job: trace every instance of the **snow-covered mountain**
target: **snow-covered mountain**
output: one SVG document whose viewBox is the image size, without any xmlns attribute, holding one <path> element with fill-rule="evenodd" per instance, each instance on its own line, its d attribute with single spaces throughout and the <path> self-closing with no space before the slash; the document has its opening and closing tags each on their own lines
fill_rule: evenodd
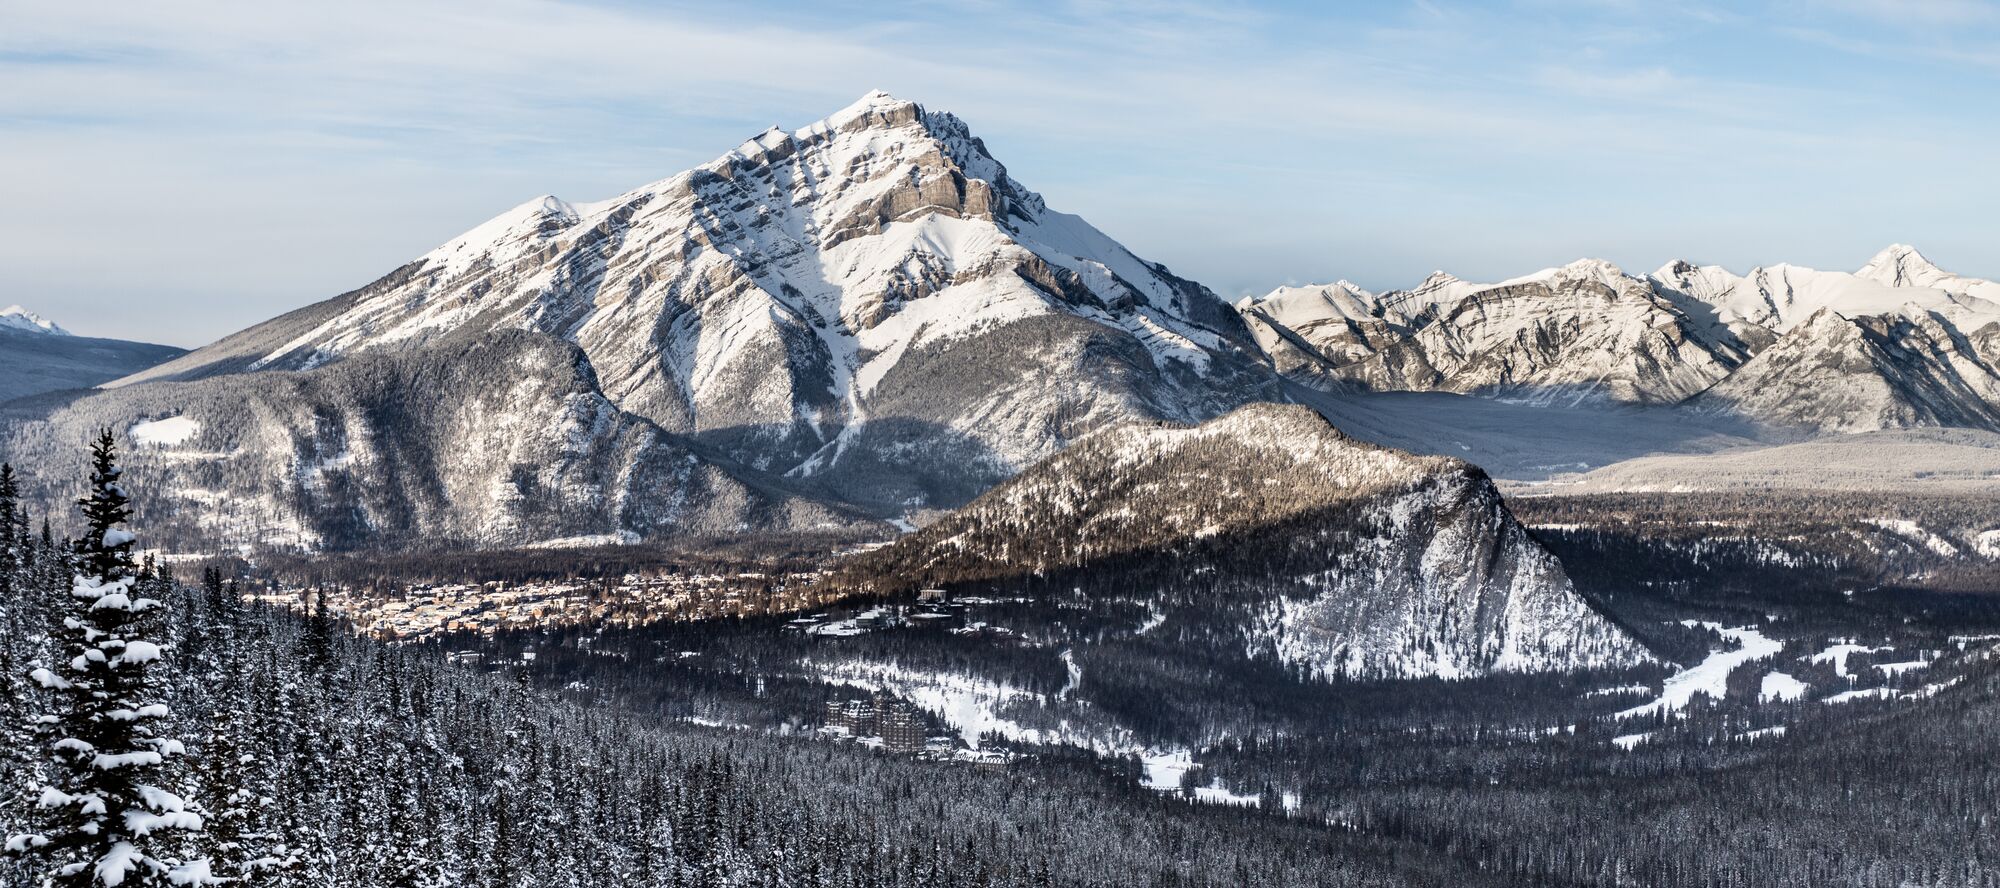
<svg viewBox="0 0 2000 888">
<path fill-rule="evenodd" d="M 51 321 L 17 304 L 0 310 L 0 402 L 55 391 L 87 388 L 145 369 L 184 354 L 184 349 L 154 344 L 76 336 Z"/>
<path fill-rule="evenodd" d="M 1116 576 L 1117 584 L 1202 632 L 1235 631 L 1237 643 L 1319 674 L 1468 676 L 1496 672 L 1627 665 L 1646 660 L 1644 650 L 1575 591 L 1558 563 L 1515 522 L 1484 472 L 1455 459 L 1418 456 L 1354 441 L 1305 407 L 1257 403 L 1197 426 L 1131 423 L 1092 434 L 943 519 L 855 562 L 857 572 L 893 583 L 976 583 L 1038 576 L 1061 588 L 1073 575 Z"/>
<path fill-rule="evenodd" d="M 1828 272 L 1781 264 L 1738 275 L 1722 268 L 1675 261 L 1642 278 L 1599 260 L 1585 260 L 1495 284 L 1469 284 L 1439 272 L 1415 289 L 1373 295 L 1350 284 L 1282 289 L 1237 304 L 1259 343 L 1288 376 L 1321 387 L 1476 393 L 1541 400 L 1601 398 L 1624 403 L 1691 403 L 1774 423 L 1834 432 L 1937 424 L 1994 428 L 2000 420 L 2000 379 L 1990 344 L 2000 333 L 2000 285 L 1944 272 L 1907 245 L 1883 250 L 1856 273 Z"/>
<path fill-rule="evenodd" d="M 1830 433 L 1940 426 L 2000 430 L 2000 325 L 1989 321 L 1974 331 L 1965 331 L 1937 312 L 1915 312 L 1847 317 L 1823 307 L 1791 329 L 1727 379 L 1689 402 L 1696 407 L 1733 412 L 1770 422 Z"/>
<path fill-rule="evenodd" d="M 1328 311 L 1306 296 L 1326 289 L 1281 290 L 1238 306 L 1279 368 L 1307 381 L 1322 380 L 1382 390 L 1445 391 L 1571 401 L 1604 396 L 1619 402 L 1670 403 L 1685 399 L 1721 379 L 1743 356 L 1733 339 L 1708 335 L 1679 305 L 1609 263 L 1587 260 L 1489 286 L 1470 285 L 1440 272 L 1415 289 L 1370 296 L 1350 285 L 1337 311 Z"/>
<path fill-rule="evenodd" d="M 295 373 L 233 374 L 200 381 L 129 386 L 73 401 L 0 437 L 0 453 L 29 466 L 72 464 L 75 443 L 102 428 L 113 428 L 126 445 L 123 462 L 135 487 L 148 493 L 135 504 L 154 544 L 203 552 L 225 547 L 438 549 L 519 546 L 559 541 L 628 542 L 659 534 L 720 535 L 751 529 L 837 529 L 854 524 L 856 517 L 731 473 L 641 417 L 621 412 L 605 398 L 577 347 L 531 331 L 507 331 L 479 337 L 455 337 L 425 349 L 372 351 L 328 367 Z M 72 499 L 65 475 L 29 479 L 38 498 L 51 503 Z"/>
<path fill-rule="evenodd" d="M 64 336 L 73 335 L 54 323 L 19 305 L 12 305 L 0 310 L 0 329 Z"/>
<path fill-rule="evenodd" d="M 958 118 L 876 92 L 797 132 L 768 131 L 708 164 L 594 204 L 540 197 L 498 216 L 360 289 L 264 323 L 130 377 L 12 435 L 16 450 L 59 439 L 74 427 L 136 428 L 164 417 L 188 417 L 202 433 L 162 445 L 155 462 L 214 502 L 243 503 L 248 516 L 220 518 L 236 537 L 326 546 L 403 545 L 427 538 L 506 546 L 558 537 L 631 538 L 666 532 L 814 528 L 921 508 L 956 506 L 1090 430 L 1130 420 L 1199 421 L 1278 390 L 1239 317 L 1209 291 L 1133 254 L 1079 218 L 1058 212 L 1011 177 Z M 497 397 L 514 381 L 537 389 L 517 399 Z M 447 442 L 472 432 L 480 446 L 458 451 Z M 269 408 L 224 411 L 237 400 Z M 338 484 L 317 481 L 334 464 Z"/>
<path fill-rule="evenodd" d="M 729 459 L 889 513 L 926 505 L 956 505 L 1094 427 L 1131 419 L 1198 420 L 1259 396 L 1270 386 L 1240 320 L 1209 291 L 1133 254 L 1079 218 L 1058 212 L 1015 180 L 958 118 L 877 92 L 795 133 L 771 129 L 710 163 L 604 201 L 580 204 L 542 196 L 504 213 L 360 290 L 245 331 L 122 384 L 319 367 L 373 351 L 411 348 L 464 332 L 534 330 L 577 344 L 613 405 Z"/>
</svg>

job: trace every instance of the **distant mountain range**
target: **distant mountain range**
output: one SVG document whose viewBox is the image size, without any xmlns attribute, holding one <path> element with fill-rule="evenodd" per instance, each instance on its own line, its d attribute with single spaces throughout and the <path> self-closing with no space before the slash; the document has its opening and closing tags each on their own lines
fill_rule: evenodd
<svg viewBox="0 0 2000 888">
<path fill-rule="evenodd" d="M 0 310 L 0 402 L 56 391 L 88 388 L 151 367 L 185 353 L 184 349 L 152 344 L 74 336 L 60 326 L 17 304 Z"/>
<path fill-rule="evenodd" d="M 878 92 L 796 132 L 770 130 L 697 168 L 592 204 L 536 197 L 354 291 L 255 326 L 191 353 L 125 344 L 121 359 L 22 310 L 0 314 L 1 359 L 37 367 L 15 394 L 105 384 L 0 428 L 0 451 L 24 463 L 58 457 L 94 428 L 125 428 L 139 444 L 131 470 L 167 499 L 151 505 L 172 540 L 315 547 L 507 546 L 636 540 L 666 534 L 868 530 L 958 507 L 1097 430 L 1137 422 L 1198 423 L 1250 403 L 1305 399 L 1300 384 L 1329 392 L 1458 392 L 1541 405 L 1664 404 L 1818 433 L 1924 426 L 2000 427 L 2000 285 L 1942 272 L 1910 247 L 1891 247 L 1853 275 L 1779 265 L 1742 274 L 1677 262 L 1642 277 L 1591 259 L 1488 285 L 1436 274 L 1413 289 L 1374 294 L 1347 283 L 1284 289 L 1234 305 L 1132 252 L 1016 181 L 960 119 Z"/>
<path fill-rule="evenodd" d="M 1825 272 L 1782 264 L 1739 274 L 1679 261 L 1640 277 L 1600 260 L 1585 260 L 1494 284 L 1473 284 L 1440 272 L 1411 289 L 1372 294 L 1349 283 L 1279 289 L 1236 305 L 1276 369 L 1315 387 L 1407 391 L 1444 391 L 1551 402 L 1681 404 L 1819 432 L 1846 432 L 1921 426 L 2000 428 L 2000 284 L 1944 272 L 1907 245 L 1887 248 L 1854 273 Z"/>
</svg>

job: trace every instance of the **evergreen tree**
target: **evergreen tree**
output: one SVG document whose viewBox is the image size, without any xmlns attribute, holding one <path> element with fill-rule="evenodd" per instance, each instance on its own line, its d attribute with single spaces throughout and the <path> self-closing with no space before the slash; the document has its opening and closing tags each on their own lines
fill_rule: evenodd
<svg viewBox="0 0 2000 888">
<path fill-rule="evenodd" d="M 148 677 L 148 669 L 162 659 L 162 647 L 146 637 L 157 629 L 163 602 L 142 592 L 131 554 L 135 536 L 121 527 L 130 516 L 129 500 L 121 485 L 113 438 L 107 429 L 92 446 L 91 494 L 80 503 L 87 530 L 74 547 L 76 571 L 56 632 L 68 660 L 31 673 L 36 682 L 56 695 L 58 711 L 39 720 L 51 742 L 51 779 L 40 788 L 41 832 L 16 834 L 7 839 L 7 851 L 45 855 L 45 882 L 54 886 L 184 885 L 213 883 L 206 859 L 184 860 L 174 852 L 173 834 L 200 831 L 203 822 L 177 795 L 147 781 L 169 758 L 184 751 L 180 741 L 156 735 L 151 725 L 169 714 Z"/>
<path fill-rule="evenodd" d="M 0 607 L 9 607 L 16 599 L 15 595 L 25 540 L 22 531 L 23 517 L 20 513 L 16 474 L 11 464 L 0 464 Z"/>
</svg>

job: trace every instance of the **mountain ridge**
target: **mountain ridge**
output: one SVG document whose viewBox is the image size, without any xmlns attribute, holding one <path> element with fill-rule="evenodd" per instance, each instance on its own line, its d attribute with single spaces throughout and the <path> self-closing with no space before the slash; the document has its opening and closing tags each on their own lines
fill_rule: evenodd
<svg viewBox="0 0 2000 888">
<path fill-rule="evenodd" d="M 1418 456 L 1352 439 L 1307 407 L 1259 403 L 1197 425 L 1131 424 L 1099 430 L 935 523 L 854 561 L 849 569 L 877 584 L 984 584 L 1033 577 L 1059 588 L 1109 575 L 1119 578 L 1103 595 L 1138 588 L 1170 611 L 1160 619 L 1238 633 L 1237 643 L 1317 675 L 1467 677 L 1491 672 L 1626 666 L 1649 661 L 1643 649 L 1578 595 L 1558 564 L 1511 516 L 1489 478 L 1475 466 L 1449 457 Z"/>
<path fill-rule="evenodd" d="M 2000 285 L 1943 271 L 1910 246 L 1897 244 L 1878 252 L 1857 273 L 1827 272 L 1785 264 L 1760 266 L 1743 275 L 1678 259 L 1647 275 L 1633 275 L 1604 260 L 1586 259 L 1493 284 L 1470 284 L 1438 271 L 1413 290 L 1373 294 L 1349 284 L 1338 307 L 1323 297 L 1332 287 L 1287 287 L 1236 305 L 1281 373 L 1319 388 L 1454 392 L 1536 400 L 1679 404 L 1732 412 L 1774 425 L 1833 431 L 1932 425 L 2000 426 L 1999 352 L 1990 346 L 2000 334 Z M 1767 375 L 1759 356 L 1842 348 L 1835 343 L 1786 341 L 1829 337 L 1846 341 L 1863 336 L 1882 345 L 1862 362 L 1874 369 L 1861 376 L 1841 371 L 1807 380 L 1796 360 L 1787 367 L 1793 389 L 1848 385 L 1870 390 L 1847 398 L 1821 398 L 1813 407 L 1784 407 L 1783 400 L 1731 394 Z M 1850 336 L 1824 321 L 1862 325 Z M 1835 367 L 1822 360 L 1807 367 Z"/>
</svg>

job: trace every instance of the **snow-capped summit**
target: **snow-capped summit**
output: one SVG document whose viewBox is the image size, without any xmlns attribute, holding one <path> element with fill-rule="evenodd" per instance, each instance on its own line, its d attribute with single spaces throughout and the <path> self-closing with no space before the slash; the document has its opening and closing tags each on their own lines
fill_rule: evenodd
<svg viewBox="0 0 2000 888">
<path fill-rule="evenodd" d="M 1896 244 L 1882 250 L 1856 273 L 1857 277 L 1899 288 L 1927 288 L 1942 291 L 1956 296 L 1973 298 L 2000 305 L 2000 283 L 1959 275 L 1940 268 L 1912 246 Z"/>
<path fill-rule="evenodd" d="M 555 337 L 578 345 L 606 398 L 622 410 L 741 464 L 886 511 L 962 501 L 1091 428 L 1126 419 L 1197 420 L 1256 397 L 1272 384 L 1239 317 L 1212 292 L 1136 255 L 1080 218 L 1059 212 L 1014 178 L 959 118 L 878 91 L 795 131 L 769 129 L 701 166 L 594 203 L 539 196 L 471 229 L 363 289 L 253 328 L 125 383 L 328 366 L 363 354 L 520 330 Z"/>
<path fill-rule="evenodd" d="M 19 305 L 12 305 L 0 310 L 0 329 L 46 334 L 58 336 L 68 336 L 72 335 L 59 326 L 28 310 Z"/>
<path fill-rule="evenodd" d="M 1532 283 L 1569 282 L 1587 282 L 1615 288 L 1624 286 L 1636 280 L 1614 263 L 1602 259 L 1582 258 L 1561 266 L 1541 270 L 1532 274 L 1504 281 L 1496 286 L 1501 287 Z"/>
<path fill-rule="evenodd" d="M 1897 287 L 1928 286 L 1937 279 L 1950 276 L 1921 254 L 1915 247 L 1904 244 L 1892 244 L 1877 254 L 1855 274 L 1860 277 Z"/>
</svg>

